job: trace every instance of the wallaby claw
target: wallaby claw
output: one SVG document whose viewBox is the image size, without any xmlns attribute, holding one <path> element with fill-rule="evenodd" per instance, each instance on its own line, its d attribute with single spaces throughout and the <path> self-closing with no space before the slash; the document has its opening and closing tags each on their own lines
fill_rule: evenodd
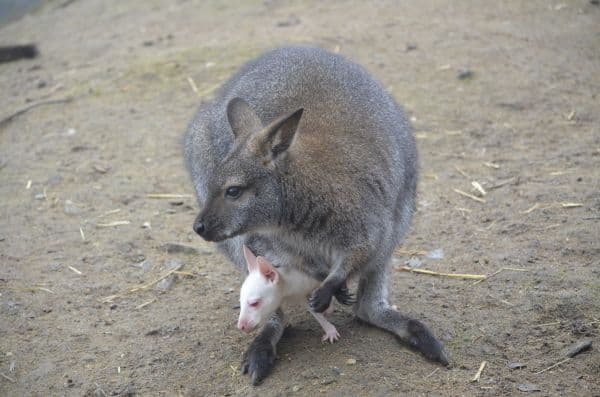
<svg viewBox="0 0 600 397">
<path fill-rule="evenodd" d="M 309 299 L 308 303 L 312 311 L 318 313 L 322 313 L 330 306 L 333 295 L 330 289 L 326 287 L 320 287 L 315 290 Z"/>
<path fill-rule="evenodd" d="M 334 294 L 335 297 L 338 302 L 344 305 L 351 305 L 357 302 L 354 295 L 350 293 L 349 289 L 348 289 L 346 284 L 345 283 L 339 288 L 338 288 Z"/>
</svg>

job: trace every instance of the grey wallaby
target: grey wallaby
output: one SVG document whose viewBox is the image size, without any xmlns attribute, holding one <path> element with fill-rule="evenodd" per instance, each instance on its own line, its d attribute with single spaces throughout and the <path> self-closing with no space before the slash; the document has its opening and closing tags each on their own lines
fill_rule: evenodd
<svg viewBox="0 0 600 397">
<path fill-rule="evenodd" d="M 315 312 L 321 312 L 329 306 L 332 297 L 342 291 L 342 301 L 347 294 L 345 283 L 347 277 L 356 274 L 359 278 L 354 312 L 360 319 L 391 332 L 432 360 L 447 365 L 448 359 L 441 344 L 424 324 L 393 309 L 388 301 L 390 259 L 394 249 L 408 230 L 414 209 L 417 180 L 417 151 L 409 123 L 398 105 L 363 68 L 339 55 L 315 48 L 291 47 L 270 51 L 244 65 L 220 90 L 213 101 L 203 104 L 188 129 L 185 141 L 185 155 L 201 211 L 194 223 L 194 230 L 206 240 L 216 242 L 226 255 L 241 269 L 246 270 L 243 254 L 243 244 L 276 266 L 295 266 L 312 277 L 322 281 L 311 297 L 310 303 Z M 283 333 L 283 313 L 279 309 L 265 325 L 245 354 L 242 371 L 250 374 L 253 384 L 259 383 L 274 365 L 276 346 Z"/>
</svg>

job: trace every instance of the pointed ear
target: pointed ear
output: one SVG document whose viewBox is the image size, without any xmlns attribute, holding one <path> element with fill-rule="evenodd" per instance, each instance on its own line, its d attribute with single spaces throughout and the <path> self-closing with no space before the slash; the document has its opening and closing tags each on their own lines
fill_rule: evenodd
<svg viewBox="0 0 600 397">
<path fill-rule="evenodd" d="M 227 114 L 228 120 L 234 135 L 236 138 L 242 135 L 253 133 L 264 128 L 256 113 L 252 110 L 247 102 L 241 98 L 235 97 L 227 104 Z"/>
<path fill-rule="evenodd" d="M 279 274 L 273 265 L 264 258 L 259 256 L 257 259 L 257 264 L 260 271 L 263 276 L 270 282 L 274 283 L 278 282 L 279 278 Z"/>
<path fill-rule="evenodd" d="M 280 117 L 271 123 L 261 131 L 259 139 L 259 144 L 262 154 L 269 156 L 273 159 L 277 158 L 289 148 L 293 142 L 296 134 L 299 123 L 303 113 L 303 109 L 301 108 L 290 114 Z"/>
<path fill-rule="evenodd" d="M 244 257 L 246 261 L 247 267 L 249 273 L 253 271 L 257 268 L 257 259 L 256 257 L 249 248 L 245 245 L 243 245 L 243 249 Z"/>
</svg>

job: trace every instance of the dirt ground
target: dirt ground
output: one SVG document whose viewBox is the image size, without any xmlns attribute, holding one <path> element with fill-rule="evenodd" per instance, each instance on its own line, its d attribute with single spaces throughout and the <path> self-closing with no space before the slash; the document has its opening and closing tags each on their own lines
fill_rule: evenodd
<svg viewBox="0 0 600 397">
<path fill-rule="evenodd" d="M 33 14 L 0 29 L 0 45 L 34 42 L 39 46 L 40 58 L 0 65 L 0 119 L 33 104 L 42 104 L 0 124 L 0 396 L 49 395 L 177 395 L 488 396 L 529 394 L 555 396 L 600 396 L 600 7 L 590 1 L 474 1 L 362 2 L 276 1 L 228 2 L 87 0 L 48 2 Z M 183 162 L 181 138 L 199 102 L 245 61 L 267 49 L 286 44 L 316 45 L 346 55 L 374 73 L 411 116 L 420 152 L 421 173 L 418 208 L 410 234 L 394 259 L 396 269 L 407 262 L 436 272 L 490 275 L 484 282 L 393 270 L 390 296 L 399 309 L 426 322 L 445 344 L 453 365 L 443 369 L 397 342 L 393 336 L 355 320 L 349 308 L 338 309 L 332 317 L 343 337 L 336 345 L 321 344 L 319 325 L 301 308 L 289 315 L 291 323 L 279 347 L 277 365 L 268 379 L 256 389 L 239 372 L 240 357 L 251 339 L 235 328 L 240 274 L 212 246 L 193 234 L 191 226 L 197 210 Z M 575 343 L 591 338 L 593 348 L 566 361 L 566 350 Z M 183 264 L 180 274 L 155 284 L 175 262 Z M 470 382 L 483 361 L 487 363 L 478 382 Z M 149 194 L 178 194 L 182 197 L 154 199 Z M 471 185 L 474 180 L 488 193 L 484 197 Z"/>
</svg>

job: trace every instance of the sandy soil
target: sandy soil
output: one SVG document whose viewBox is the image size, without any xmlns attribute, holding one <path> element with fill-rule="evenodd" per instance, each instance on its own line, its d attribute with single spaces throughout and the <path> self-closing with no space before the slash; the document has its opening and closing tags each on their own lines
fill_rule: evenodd
<svg viewBox="0 0 600 397">
<path fill-rule="evenodd" d="M 42 9 L 0 30 L 0 44 L 36 42 L 42 55 L 37 59 L 0 65 L 0 119 L 39 101 L 67 100 L 36 107 L 0 125 L 0 395 L 366 395 L 520 395 L 529 383 L 542 390 L 534 395 L 600 396 L 600 130 L 600 7 L 586 0 L 552 1 L 449 2 L 429 0 L 401 3 L 255 1 L 243 3 L 86 0 L 48 2 Z M 255 388 L 238 372 L 240 357 L 251 339 L 236 329 L 239 274 L 222 256 L 192 233 L 191 226 L 196 211 L 194 198 L 152 199 L 151 193 L 192 194 L 182 160 L 181 137 L 199 102 L 243 62 L 269 48 L 290 43 L 309 44 L 335 50 L 366 66 L 411 114 L 420 151 L 421 175 L 418 209 L 411 232 L 395 260 L 397 268 L 410 260 L 431 271 L 494 275 L 484 282 L 395 271 L 391 275 L 391 297 L 401 310 L 425 321 L 444 342 L 454 365 L 443 369 L 398 343 L 391 335 L 356 321 L 347 307 L 332 316 L 343 337 L 335 346 L 321 343 L 319 326 L 306 312 L 297 309 L 280 345 L 277 367 L 261 387 Z M 166 273 L 173 261 L 180 261 L 183 272 L 165 292 L 149 284 Z M 591 337 L 592 349 L 541 373 L 566 358 L 566 348 Z M 471 181 L 477 181 L 487 193 L 481 202 L 457 193 L 454 188 L 477 196 Z M 487 363 L 478 382 L 470 382 L 483 360 Z M 187 244 L 191 250 L 168 249 L 171 242 Z M 444 252 L 441 260 L 422 255 L 437 250 Z M 510 363 L 523 363 L 524 369 L 510 369 Z"/>
</svg>

